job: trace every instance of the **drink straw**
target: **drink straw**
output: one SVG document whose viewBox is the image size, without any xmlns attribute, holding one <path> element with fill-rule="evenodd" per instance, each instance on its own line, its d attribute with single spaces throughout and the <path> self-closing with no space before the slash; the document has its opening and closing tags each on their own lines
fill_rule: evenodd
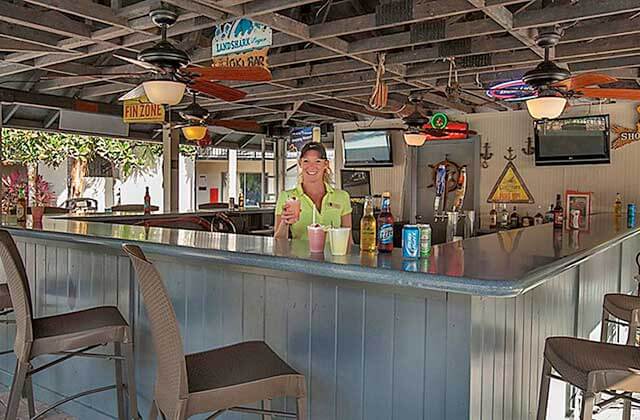
<svg viewBox="0 0 640 420">
<path fill-rule="evenodd" d="M 312 224 L 315 225 L 316 223 L 316 209 L 314 204 L 313 208 L 312 219 Z"/>
</svg>

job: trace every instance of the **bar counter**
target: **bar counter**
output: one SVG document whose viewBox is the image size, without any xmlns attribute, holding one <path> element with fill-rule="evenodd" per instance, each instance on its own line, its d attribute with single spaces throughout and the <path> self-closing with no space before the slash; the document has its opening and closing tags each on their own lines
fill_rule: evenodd
<svg viewBox="0 0 640 420">
<path fill-rule="evenodd" d="M 180 321 L 186 352 L 195 352 L 250 339 L 263 339 L 290 364 L 308 377 L 309 419 L 532 419 L 535 413 L 544 339 L 550 335 L 597 336 L 604 293 L 634 290 L 635 257 L 640 248 L 640 227 L 626 227 L 626 219 L 618 220 L 611 215 L 591 216 L 588 231 L 554 231 L 551 224 L 512 230 L 433 247 L 430 259 L 404 261 L 399 250 L 387 255 L 361 254 L 355 246 L 348 256 L 310 255 L 305 241 L 280 242 L 269 238 L 52 218 L 46 218 L 40 230 L 9 222 L 3 224 L 15 236 L 30 278 L 36 317 L 103 304 L 117 305 L 135 328 L 139 405 L 146 411 L 153 388 L 155 358 L 148 323 L 136 287 L 131 265 L 119 247 L 126 242 L 138 243 L 162 273 Z M 96 368 L 79 360 L 35 378 L 36 394 L 43 401 L 74 393 L 77 384 L 92 386 L 110 384 L 113 374 L 110 363 Z M 91 396 L 64 408 L 80 418 L 114 418 L 114 396 Z M 14 362 L 7 357 L 0 361 L 0 381 L 8 385 Z M 0 349 L 12 346 L 13 326 L 0 336 Z M 291 409 L 293 401 L 276 400 L 273 409 Z M 564 411 L 564 406 L 552 402 L 549 410 Z M 231 413 L 222 419 L 253 418 Z"/>
</svg>

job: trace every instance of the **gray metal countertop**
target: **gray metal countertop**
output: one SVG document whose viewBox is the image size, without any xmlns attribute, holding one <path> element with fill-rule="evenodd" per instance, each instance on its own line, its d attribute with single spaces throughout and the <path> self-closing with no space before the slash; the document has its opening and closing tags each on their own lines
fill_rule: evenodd
<svg viewBox="0 0 640 420">
<path fill-rule="evenodd" d="M 555 232 L 550 224 L 501 232 L 456 242 L 433 246 L 431 258 L 412 261 L 403 259 L 399 249 L 390 254 L 373 255 L 359 252 L 356 246 L 346 256 L 318 255 L 309 254 L 307 241 L 276 241 L 272 238 L 173 229 L 136 226 L 109 223 L 46 218 L 41 229 L 20 226 L 11 220 L 2 224 L 16 236 L 66 241 L 77 243 L 102 245 L 117 248 L 126 242 L 137 242 L 147 251 L 159 254 L 277 270 L 340 278 L 363 282 L 489 296 L 516 296 L 536 286 L 552 276 L 578 264 L 593 255 L 609 248 L 640 232 L 640 227 L 627 227 L 625 217 L 617 221 L 612 214 L 590 216 L 589 230 Z"/>
</svg>

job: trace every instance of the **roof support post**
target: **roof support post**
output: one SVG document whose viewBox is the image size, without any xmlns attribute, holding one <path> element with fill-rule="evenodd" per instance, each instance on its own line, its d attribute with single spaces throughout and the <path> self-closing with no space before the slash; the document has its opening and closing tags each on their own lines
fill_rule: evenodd
<svg viewBox="0 0 640 420">
<path fill-rule="evenodd" d="M 179 163 L 178 154 L 180 133 L 180 129 L 172 129 L 170 124 L 163 124 L 162 134 L 163 138 L 163 212 L 178 212 L 179 192 L 178 167 Z"/>
</svg>

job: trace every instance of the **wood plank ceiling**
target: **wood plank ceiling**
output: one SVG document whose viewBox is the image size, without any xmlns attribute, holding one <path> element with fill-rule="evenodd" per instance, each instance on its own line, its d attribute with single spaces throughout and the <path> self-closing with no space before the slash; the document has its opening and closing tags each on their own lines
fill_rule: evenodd
<svg viewBox="0 0 640 420">
<path fill-rule="evenodd" d="M 405 103 L 409 94 L 420 94 L 427 108 L 469 112 L 508 112 L 518 105 L 489 102 L 480 90 L 467 90 L 454 98 L 446 94 L 451 59 L 455 64 L 462 87 L 472 89 L 498 81 L 517 78 L 541 61 L 542 52 L 534 43 L 536 32 L 554 26 L 564 29 L 564 36 L 554 52 L 556 61 L 566 64 L 572 72 L 605 71 L 625 80 L 621 84 L 635 84 L 640 66 L 640 0 L 226 0 L 16 0 L 0 0 L 0 101 L 12 104 L 3 108 L 3 123 L 16 126 L 53 127 L 59 108 L 74 108 L 73 98 L 100 103 L 101 111 L 113 114 L 121 112 L 116 98 L 139 82 L 125 78 L 97 79 L 86 74 L 131 72 L 138 69 L 111 56 L 115 53 L 135 58 L 137 52 L 159 40 L 159 33 L 148 17 L 148 12 L 165 4 L 179 12 L 179 22 L 169 30 L 170 39 L 189 52 L 194 62 L 205 66 L 210 63 L 212 27 L 216 23 L 235 16 L 248 16 L 274 28 L 274 44 L 268 56 L 274 79 L 268 83 L 231 83 L 250 93 L 241 102 L 229 103 L 203 98 L 200 102 L 220 118 L 254 118 L 262 124 L 298 124 L 364 120 L 394 116 L 372 111 L 366 107 L 375 78 L 376 54 L 386 52 L 386 80 L 390 87 L 390 104 L 396 108 Z M 72 78 L 50 79 L 57 75 L 78 76 Z"/>
</svg>

